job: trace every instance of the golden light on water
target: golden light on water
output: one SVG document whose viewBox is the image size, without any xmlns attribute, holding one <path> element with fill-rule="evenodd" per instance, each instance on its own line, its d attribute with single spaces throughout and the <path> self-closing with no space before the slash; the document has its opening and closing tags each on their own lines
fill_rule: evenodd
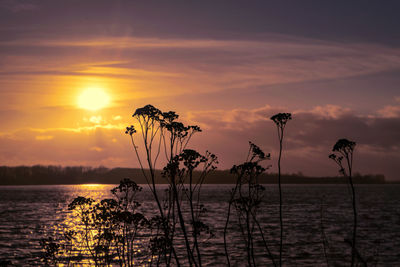
<svg viewBox="0 0 400 267">
<path fill-rule="evenodd" d="M 153 261 L 157 261 L 157 256 L 153 255 L 148 260 L 144 248 L 148 248 L 150 239 L 146 237 L 136 236 L 136 230 L 128 232 L 125 224 L 116 220 L 110 221 L 109 217 L 105 216 L 108 212 L 112 212 L 116 210 L 100 203 L 103 200 L 111 197 L 108 192 L 116 185 L 90 183 L 86 184 L 73 185 L 74 195 L 86 196 L 84 198 L 93 200 L 95 202 L 82 202 L 75 208 L 65 213 L 59 213 L 62 218 L 62 222 L 54 225 L 55 232 L 60 233 L 64 238 L 59 239 L 60 248 L 57 253 L 64 261 L 59 263 L 67 263 L 71 266 L 90 266 L 101 265 L 107 256 L 110 264 L 106 266 L 117 266 L 122 257 L 130 257 L 130 266 L 148 266 L 143 260 Z M 105 238 L 105 234 L 107 229 L 117 236 L 124 236 L 125 240 L 130 240 L 130 245 L 123 245 L 114 239 L 111 241 Z M 95 253 L 97 245 L 107 247 L 107 252 L 101 250 Z M 129 239 L 131 234 L 135 235 L 134 239 Z M 110 224 L 104 224 L 107 220 Z M 143 262 L 142 265 L 136 263 Z M 94 261 L 96 257 L 98 262 Z"/>
<path fill-rule="evenodd" d="M 103 185 L 101 184 L 83 184 L 80 186 L 89 187 L 103 187 Z"/>
<path fill-rule="evenodd" d="M 77 103 L 80 108 L 94 111 L 107 107 L 110 103 L 110 97 L 103 89 L 99 88 L 88 88 L 81 93 L 78 98 L 78 103 Z"/>
</svg>

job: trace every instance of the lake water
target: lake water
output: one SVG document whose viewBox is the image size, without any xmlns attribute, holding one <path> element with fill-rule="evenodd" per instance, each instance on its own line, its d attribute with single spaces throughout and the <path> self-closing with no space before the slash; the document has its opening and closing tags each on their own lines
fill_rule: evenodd
<svg viewBox="0 0 400 267">
<path fill-rule="evenodd" d="M 323 225 L 329 244 L 329 258 L 331 265 L 342 265 L 350 260 L 350 247 L 344 242 L 344 238 L 351 238 L 352 222 L 351 194 L 347 185 L 283 185 L 284 245 L 284 263 L 288 266 L 326 266 L 321 239 L 321 208 L 323 212 Z M 62 231 L 71 218 L 66 206 L 78 195 L 98 199 L 109 197 L 113 185 L 54 185 L 52 186 L 0 186 L 0 260 L 11 260 L 14 265 L 42 265 L 40 258 L 41 252 L 40 239 L 53 233 Z M 359 224 L 358 233 L 358 249 L 371 266 L 400 266 L 400 185 L 356 185 Z M 233 185 L 205 185 L 202 194 L 202 200 L 208 211 L 206 221 L 214 230 L 216 236 L 201 246 L 205 266 L 225 266 L 225 261 L 222 236 L 229 192 Z M 276 185 L 266 185 L 266 193 L 262 205 L 260 220 L 273 254 L 278 255 L 279 245 L 279 231 L 278 194 Z M 242 239 L 239 230 L 232 227 L 230 237 L 229 249 L 236 266 L 246 265 L 245 254 L 241 249 Z M 147 189 L 140 194 L 144 212 L 149 214 L 153 210 L 151 194 Z M 257 255 L 261 267 L 271 263 L 267 260 L 263 262 L 262 255 Z"/>
</svg>

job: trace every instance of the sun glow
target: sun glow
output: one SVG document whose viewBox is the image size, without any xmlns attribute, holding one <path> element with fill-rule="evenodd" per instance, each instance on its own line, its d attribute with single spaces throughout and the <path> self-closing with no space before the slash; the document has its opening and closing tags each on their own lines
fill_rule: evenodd
<svg viewBox="0 0 400 267">
<path fill-rule="evenodd" d="M 100 184 L 81 184 L 81 186 L 86 187 L 100 187 L 104 185 Z"/>
<path fill-rule="evenodd" d="M 110 98 L 108 94 L 103 90 L 99 88 L 88 88 L 81 93 L 78 98 L 78 106 L 81 108 L 94 111 L 101 109 L 109 105 L 110 101 Z"/>
</svg>

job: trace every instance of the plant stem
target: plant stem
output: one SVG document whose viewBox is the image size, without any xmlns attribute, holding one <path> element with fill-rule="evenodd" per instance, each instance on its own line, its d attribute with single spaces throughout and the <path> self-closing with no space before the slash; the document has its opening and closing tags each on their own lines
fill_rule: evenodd
<svg viewBox="0 0 400 267">
<path fill-rule="evenodd" d="M 280 228 L 280 241 L 279 260 L 279 266 L 282 266 L 282 260 L 283 240 L 283 227 L 282 208 L 282 199 L 281 180 L 281 160 L 282 150 L 283 132 L 283 128 L 280 128 L 280 134 L 279 138 L 280 146 L 278 162 L 278 176 L 279 196 L 279 208 Z"/>
<path fill-rule="evenodd" d="M 352 256 L 351 267 L 353 267 L 355 262 L 356 242 L 357 221 L 357 212 L 356 205 L 355 190 L 352 178 L 352 159 L 349 159 L 347 156 L 347 161 L 349 169 L 349 181 L 351 186 L 352 194 L 353 217 L 353 227 L 352 246 Z M 352 158 L 352 153 L 351 156 Z"/>
</svg>

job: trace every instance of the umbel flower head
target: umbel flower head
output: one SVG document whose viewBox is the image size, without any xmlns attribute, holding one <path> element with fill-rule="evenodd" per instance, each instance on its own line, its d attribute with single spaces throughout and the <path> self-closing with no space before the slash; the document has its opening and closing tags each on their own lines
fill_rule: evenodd
<svg viewBox="0 0 400 267">
<path fill-rule="evenodd" d="M 131 126 L 127 127 L 126 128 L 125 134 L 128 134 L 132 136 L 135 132 L 136 134 L 136 130 L 132 124 Z"/>
<path fill-rule="evenodd" d="M 339 139 L 334 146 L 332 150 L 334 152 L 342 152 L 346 154 L 348 154 L 352 152 L 354 150 L 356 143 L 347 139 Z"/>
<path fill-rule="evenodd" d="M 280 113 L 273 115 L 270 119 L 275 122 L 276 125 L 281 127 L 285 125 L 286 125 L 287 121 L 291 120 L 292 118 L 291 113 Z"/>
<path fill-rule="evenodd" d="M 161 118 L 162 113 L 160 110 L 149 104 L 141 108 L 136 109 L 135 113 L 131 117 L 140 116 L 146 117 L 147 116 L 153 119 L 157 120 Z"/>
<path fill-rule="evenodd" d="M 265 159 L 270 159 L 270 154 L 265 154 L 258 146 L 253 143 L 249 141 L 250 148 L 252 153 L 252 158 L 257 158 L 258 161 L 267 160 Z"/>
<path fill-rule="evenodd" d="M 339 167 L 339 171 L 342 175 L 347 176 L 346 170 L 343 165 L 343 161 L 344 157 L 349 164 L 349 168 L 351 168 L 352 162 L 352 154 L 354 150 L 356 143 L 347 139 L 339 139 L 335 144 L 333 147 L 332 151 L 337 153 L 338 154 L 333 153 L 329 155 L 329 158 L 333 160 Z"/>
</svg>

